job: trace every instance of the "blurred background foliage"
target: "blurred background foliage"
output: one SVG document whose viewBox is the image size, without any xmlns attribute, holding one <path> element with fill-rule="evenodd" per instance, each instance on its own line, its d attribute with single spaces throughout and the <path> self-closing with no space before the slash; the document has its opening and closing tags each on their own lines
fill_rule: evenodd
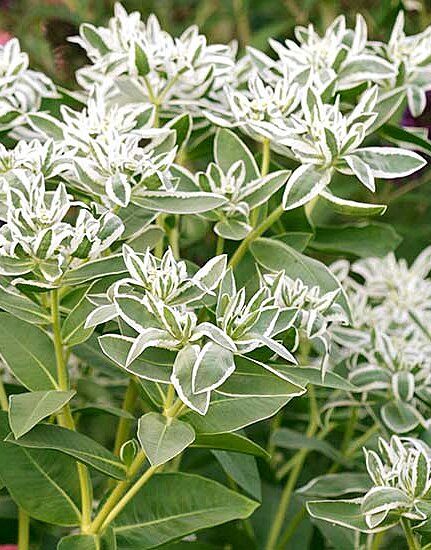
<svg viewBox="0 0 431 550">
<path fill-rule="evenodd" d="M 268 52 L 267 37 L 274 37 L 280 40 L 293 36 L 293 30 L 296 25 L 307 25 L 310 21 L 321 33 L 338 14 L 345 14 L 349 24 L 353 26 L 356 13 L 361 13 L 367 19 L 370 40 L 387 40 L 399 9 L 406 11 L 406 30 L 410 35 L 419 32 L 431 24 L 431 0 L 203 0 L 124 0 L 123 4 L 128 11 L 139 10 L 145 19 L 151 12 L 155 12 L 164 27 L 176 36 L 191 24 L 197 24 L 211 42 L 228 42 L 234 39 L 238 40 L 241 50 L 248 44 Z M 23 50 L 29 53 L 32 66 L 48 74 L 60 85 L 70 88 L 75 88 L 74 73 L 76 69 L 86 63 L 85 55 L 78 46 L 68 43 L 67 37 L 78 33 L 79 24 L 85 21 L 104 26 L 112 13 L 115 0 L 0 0 L 0 38 L 10 35 L 20 38 Z M 366 192 L 359 190 L 361 198 L 370 202 L 386 202 L 390 208 L 380 221 L 391 223 L 403 239 L 397 253 L 410 259 L 431 242 L 431 170 L 426 170 L 413 180 L 380 183 L 376 194 L 365 196 Z M 318 207 L 314 215 L 319 225 L 337 223 L 343 220 L 334 220 L 333 213 L 325 211 L 324 207 Z M 430 103 L 423 126 L 431 128 L 431 94 Z M 341 180 L 337 182 L 341 189 L 348 183 Z"/>
</svg>

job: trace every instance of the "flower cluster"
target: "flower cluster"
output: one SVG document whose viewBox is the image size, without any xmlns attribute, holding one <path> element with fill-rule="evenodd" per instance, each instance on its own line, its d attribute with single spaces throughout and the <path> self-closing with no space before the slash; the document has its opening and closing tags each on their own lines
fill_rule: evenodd
<svg viewBox="0 0 431 550">
<path fill-rule="evenodd" d="M 59 184 L 54 192 L 47 190 L 43 176 L 30 173 L 23 170 L 16 170 L 10 178 L 2 180 L 6 195 L 6 223 L 0 228 L 0 273 L 10 276 L 32 274 L 36 278 L 25 280 L 26 284 L 49 287 L 59 279 L 74 257 L 83 259 L 96 257 L 121 236 L 124 227 L 120 219 L 112 213 L 95 208 L 94 213 L 84 205 L 71 200 L 63 184 Z M 65 220 L 73 207 L 78 208 L 75 225 Z M 22 280 L 16 279 L 15 284 Z"/>
<path fill-rule="evenodd" d="M 431 269 L 431 249 L 427 247 L 409 267 L 404 260 L 397 260 L 392 253 L 384 258 L 370 258 L 358 261 L 349 266 L 344 262 L 338 262 L 333 268 L 340 276 L 353 305 L 354 322 L 352 327 L 333 327 L 331 338 L 340 345 L 341 356 L 347 358 L 351 381 L 380 405 L 382 419 L 391 430 L 398 433 L 408 432 L 420 425 L 427 427 L 431 401 L 431 364 L 430 360 L 431 342 L 428 328 L 431 320 L 431 282 L 428 276 Z"/>
<path fill-rule="evenodd" d="M 142 22 L 138 11 L 128 14 L 120 4 L 116 4 L 114 17 L 110 20 L 108 28 L 98 27 L 87 24 L 81 25 L 80 36 L 72 40 L 84 48 L 93 65 L 77 71 L 77 81 L 86 90 L 90 90 L 95 83 L 111 80 L 114 94 L 119 90 L 127 97 L 143 99 L 158 105 L 164 114 L 180 111 L 182 105 L 193 105 L 194 101 L 208 93 L 211 89 L 218 90 L 235 66 L 236 45 L 208 45 L 206 37 L 200 34 L 197 27 L 193 26 L 184 31 L 180 38 L 174 38 L 161 28 L 155 15 L 151 15 L 146 23 Z"/>
<path fill-rule="evenodd" d="M 3 45 L 0 45 L 0 130 L 6 130 L 23 123 L 23 115 L 39 109 L 43 98 L 50 98 L 57 97 L 56 89 L 52 81 L 42 73 L 28 69 L 29 62 L 28 55 L 21 51 L 18 39 L 12 38 Z"/>
<path fill-rule="evenodd" d="M 373 450 L 364 449 L 367 470 L 373 485 L 364 496 L 353 500 L 323 501 L 311 501 L 306 504 L 312 516 L 359 531 L 368 532 L 376 532 L 388 529 L 404 520 L 414 523 L 415 531 L 419 531 L 431 515 L 431 450 L 425 442 L 417 439 L 392 436 L 389 442 L 380 437 L 378 442 L 379 454 Z M 346 513 L 335 512 L 343 508 Z"/>
<path fill-rule="evenodd" d="M 128 276 L 115 282 L 105 295 L 89 297 L 97 307 L 87 318 L 86 327 L 92 327 L 113 319 L 126 324 L 128 328 L 120 334 L 106 334 L 100 337 L 100 344 L 105 353 L 125 369 L 143 378 L 163 383 L 172 383 L 182 401 L 192 409 L 202 414 L 207 413 L 212 391 L 220 388 L 236 369 L 236 357 L 242 357 L 256 349 L 266 347 L 270 352 L 291 363 L 296 363 L 294 356 L 283 344 L 275 340 L 276 336 L 292 326 L 297 312 L 296 308 L 284 308 L 275 304 L 275 300 L 268 288 L 262 287 L 248 300 L 244 288 L 237 289 L 232 272 L 226 269 L 226 256 L 216 256 L 193 275 L 189 275 L 184 262 L 175 260 L 170 248 L 160 261 L 148 251 L 143 255 L 136 254 L 131 248 L 125 245 L 122 250 Z M 172 367 L 151 365 L 151 354 L 144 353 L 150 348 L 160 348 L 174 353 Z M 215 310 L 205 322 L 198 316 L 197 309 L 204 299 L 213 298 L 217 294 Z M 283 378 L 283 374 L 275 369 L 255 360 L 257 368 L 265 368 Z"/>
</svg>

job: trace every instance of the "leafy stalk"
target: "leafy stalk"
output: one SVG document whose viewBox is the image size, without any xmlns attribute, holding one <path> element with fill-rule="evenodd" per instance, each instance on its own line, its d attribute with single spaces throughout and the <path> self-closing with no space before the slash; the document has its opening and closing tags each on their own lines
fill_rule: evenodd
<svg viewBox="0 0 431 550">
<path fill-rule="evenodd" d="M 281 531 L 288 508 L 290 504 L 292 495 L 298 479 L 309 451 L 306 449 L 302 449 L 295 454 L 293 460 L 293 466 L 286 484 L 283 490 L 275 517 L 270 530 L 265 548 L 268 550 L 273 550 L 277 545 L 277 541 Z M 314 389 L 311 385 L 308 387 L 310 414 L 310 421 L 306 433 L 307 437 L 312 437 L 316 433 L 319 423 L 319 418 L 316 398 Z"/>
<path fill-rule="evenodd" d="M 247 251 L 250 245 L 258 238 L 276 222 L 280 218 L 284 211 L 282 205 L 279 205 L 263 222 L 250 232 L 237 249 L 234 254 L 231 258 L 229 262 L 229 266 L 233 268 L 237 266 Z"/>
<path fill-rule="evenodd" d="M 57 378 L 60 389 L 66 391 L 69 389 L 69 384 L 67 370 L 67 366 L 64 357 L 63 343 L 61 337 L 61 329 L 59 307 L 59 296 L 58 289 L 51 290 L 51 308 L 53 335 L 57 369 Z M 91 483 L 87 468 L 82 464 L 78 462 L 76 463 L 79 480 L 81 496 L 81 529 L 83 533 L 87 532 L 91 522 L 92 500 L 92 492 Z M 70 408 L 69 404 L 66 404 L 58 415 L 58 421 L 60 425 L 71 430 L 76 430 L 75 423 Z"/>
<path fill-rule="evenodd" d="M 411 522 L 407 519 L 403 517 L 402 519 L 401 517 L 401 524 L 405 535 L 409 550 L 420 550 L 421 546 L 416 536 L 413 532 L 411 525 Z"/>
</svg>

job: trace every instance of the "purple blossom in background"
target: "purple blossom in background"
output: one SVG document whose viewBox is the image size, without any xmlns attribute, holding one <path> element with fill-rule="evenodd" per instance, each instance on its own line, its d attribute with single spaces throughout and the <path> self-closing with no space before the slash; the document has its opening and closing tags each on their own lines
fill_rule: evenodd
<svg viewBox="0 0 431 550">
<path fill-rule="evenodd" d="M 426 92 L 427 101 L 426 106 L 424 111 L 420 116 L 415 118 L 407 107 L 405 111 L 404 111 L 401 122 L 401 127 L 414 127 L 427 129 L 428 131 L 427 135 L 428 139 L 431 139 L 431 90 Z"/>
</svg>

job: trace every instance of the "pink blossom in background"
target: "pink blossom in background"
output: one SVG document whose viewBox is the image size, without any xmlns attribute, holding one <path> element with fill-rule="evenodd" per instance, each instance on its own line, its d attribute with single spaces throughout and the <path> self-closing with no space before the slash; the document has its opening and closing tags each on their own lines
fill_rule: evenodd
<svg viewBox="0 0 431 550">
<path fill-rule="evenodd" d="M 18 546 L 16 545 L 0 545 L 0 550 L 18 550 Z"/>
<path fill-rule="evenodd" d="M 9 32 L 1 30 L 0 31 L 0 45 L 4 45 L 7 42 L 12 38 L 12 36 Z M 1 550 L 5 548 L 7 549 L 7 547 L 1 547 L 0 545 L 0 550 Z M 11 548 L 13 547 L 8 547 Z"/>
</svg>

